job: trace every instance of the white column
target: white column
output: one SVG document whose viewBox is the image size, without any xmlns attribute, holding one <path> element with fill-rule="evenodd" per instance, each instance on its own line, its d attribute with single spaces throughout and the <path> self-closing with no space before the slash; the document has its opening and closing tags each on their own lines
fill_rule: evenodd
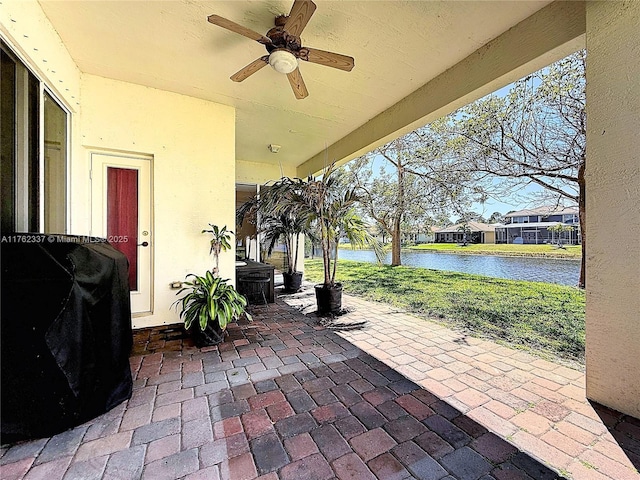
<svg viewBox="0 0 640 480">
<path fill-rule="evenodd" d="M 640 131 L 640 2 L 629 0 L 610 2 L 586 2 L 587 32 L 587 150 L 586 173 L 587 210 L 586 329 L 587 397 L 629 415 L 640 418 L 640 143 L 637 136 Z"/>
</svg>

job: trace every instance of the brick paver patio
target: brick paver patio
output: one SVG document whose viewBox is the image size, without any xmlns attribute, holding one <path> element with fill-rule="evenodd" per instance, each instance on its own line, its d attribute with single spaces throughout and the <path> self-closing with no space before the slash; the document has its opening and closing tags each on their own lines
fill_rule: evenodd
<svg viewBox="0 0 640 480">
<path fill-rule="evenodd" d="M 380 305 L 349 297 L 344 301 L 353 311 L 343 319 L 369 322 L 363 330 L 335 332 L 317 325 L 315 316 L 303 314 L 280 299 L 274 305 L 254 308 L 254 322 L 230 325 L 228 339 L 220 346 L 199 350 L 176 328 L 159 328 L 136 331 L 131 363 L 135 380 L 133 398 L 113 410 L 85 424 L 58 435 L 1 448 L 0 475 L 1 479 L 186 479 L 272 480 L 331 479 L 556 479 L 639 479 L 636 468 L 640 465 L 640 421 L 584 401 L 584 373 L 488 342 L 476 339 Z M 304 304 L 308 299 L 306 293 L 286 298 L 293 305 Z"/>
</svg>

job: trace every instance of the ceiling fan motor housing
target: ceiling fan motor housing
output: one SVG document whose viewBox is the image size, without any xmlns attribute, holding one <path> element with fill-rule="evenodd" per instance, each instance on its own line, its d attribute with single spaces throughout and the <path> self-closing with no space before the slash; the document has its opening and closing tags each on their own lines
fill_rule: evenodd
<svg viewBox="0 0 640 480">
<path fill-rule="evenodd" d="M 267 32 L 266 36 L 271 40 L 271 43 L 265 45 L 266 49 L 270 53 L 277 49 L 285 49 L 297 56 L 296 53 L 301 49 L 301 42 L 300 38 L 290 34 L 284 30 L 282 26 L 276 26 Z"/>
<path fill-rule="evenodd" d="M 266 44 L 265 46 L 270 55 L 268 61 L 270 66 L 279 73 L 287 74 L 293 72 L 298 66 L 298 52 L 301 48 L 300 38 L 286 32 L 283 27 L 288 17 L 284 16 L 276 17 L 276 26 L 267 32 L 266 36 L 271 40 L 271 44 Z"/>
</svg>

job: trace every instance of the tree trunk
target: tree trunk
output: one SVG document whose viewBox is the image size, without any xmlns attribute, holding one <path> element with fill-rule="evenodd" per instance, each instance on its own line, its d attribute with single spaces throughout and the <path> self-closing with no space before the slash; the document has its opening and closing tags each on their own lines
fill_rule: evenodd
<svg viewBox="0 0 640 480">
<path fill-rule="evenodd" d="M 330 243 L 328 237 L 328 232 L 327 227 L 324 222 L 326 221 L 321 216 L 321 239 L 323 255 L 324 277 L 324 286 L 330 286 L 332 282 L 332 278 L 330 276 L 331 272 L 330 255 Z"/>
<path fill-rule="evenodd" d="M 581 265 L 578 286 L 580 288 L 586 288 L 586 193 L 585 170 L 585 161 L 583 160 L 578 172 L 579 198 L 578 202 L 579 210 L 579 218 L 581 237 L 582 248 Z"/>
<path fill-rule="evenodd" d="M 338 241 L 336 241 L 334 246 L 333 249 L 333 254 L 334 258 L 333 263 L 333 268 L 331 278 L 332 284 L 332 286 L 335 280 L 337 266 L 338 256 Z"/>
<path fill-rule="evenodd" d="M 397 168 L 398 189 L 397 206 L 393 225 L 392 238 L 392 251 L 391 266 L 401 266 L 401 221 L 404 210 L 404 170 L 400 156 L 400 152 L 398 152 L 398 156 L 396 168 Z"/>
<path fill-rule="evenodd" d="M 392 234 L 392 251 L 391 266 L 401 266 L 401 237 L 400 220 L 396 219 L 394 222 Z"/>
<path fill-rule="evenodd" d="M 294 274 L 297 270 L 297 263 L 299 251 L 299 246 L 300 234 L 298 233 L 299 234 L 295 234 L 295 248 L 293 260 L 293 272 Z"/>
<path fill-rule="evenodd" d="M 292 239 L 290 235 L 289 234 L 285 234 L 285 245 L 287 261 L 287 265 L 288 273 L 292 273 L 296 270 L 295 269 L 293 262 L 292 243 Z"/>
</svg>

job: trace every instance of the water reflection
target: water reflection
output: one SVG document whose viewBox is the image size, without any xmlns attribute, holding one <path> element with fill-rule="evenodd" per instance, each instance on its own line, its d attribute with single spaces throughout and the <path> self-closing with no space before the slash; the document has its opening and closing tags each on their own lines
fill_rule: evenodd
<svg viewBox="0 0 640 480">
<path fill-rule="evenodd" d="M 580 261 L 571 259 L 549 259 L 533 257 L 507 257 L 488 255 L 480 255 L 437 253 L 417 251 L 408 251 L 401 254 L 402 265 L 408 266 L 475 274 L 517 280 L 535 281 L 574 286 L 578 283 L 580 265 Z M 377 262 L 373 251 L 367 250 L 359 250 L 341 249 L 339 253 L 339 259 L 367 262 Z M 390 264 L 391 254 L 389 253 L 385 260 L 385 264 Z"/>
</svg>

